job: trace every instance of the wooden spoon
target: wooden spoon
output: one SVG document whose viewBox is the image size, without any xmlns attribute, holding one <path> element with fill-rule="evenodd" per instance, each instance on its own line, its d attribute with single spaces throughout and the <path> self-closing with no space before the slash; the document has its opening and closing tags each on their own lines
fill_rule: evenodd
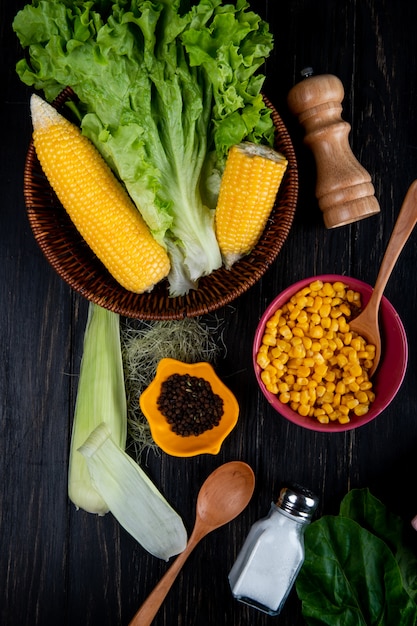
<svg viewBox="0 0 417 626">
<path fill-rule="evenodd" d="M 195 526 L 184 551 L 179 555 L 151 593 L 130 622 L 129 626 L 149 626 L 154 618 L 188 556 L 200 540 L 211 531 L 231 521 L 243 511 L 251 499 L 254 490 L 255 482 L 254 473 L 248 464 L 238 461 L 234 461 L 222 465 L 210 474 L 202 486 L 198 495 Z"/>
<path fill-rule="evenodd" d="M 381 355 L 381 340 L 378 319 L 379 305 L 386 285 L 396 262 L 417 221 L 417 179 L 410 186 L 403 203 L 392 233 L 384 256 L 379 271 L 375 286 L 370 299 L 361 314 L 349 323 L 350 330 L 356 332 L 368 341 L 368 343 L 376 345 L 375 358 L 372 367 L 369 372 L 370 377 L 374 373 L 379 363 Z"/>
</svg>

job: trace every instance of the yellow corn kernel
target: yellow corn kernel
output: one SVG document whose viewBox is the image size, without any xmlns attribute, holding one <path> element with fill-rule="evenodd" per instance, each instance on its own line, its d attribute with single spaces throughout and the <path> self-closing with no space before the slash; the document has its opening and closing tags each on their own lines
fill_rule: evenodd
<svg viewBox="0 0 417 626">
<path fill-rule="evenodd" d="M 327 387 L 325 392 L 321 397 L 321 402 L 324 403 L 329 403 L 329 404 L 333 402 L 334 396 L 333 392 L 328 390 L 327 391 Z"/>
<path fill-rule="evenodd" d="M 296 402 L 299 403 L 300 401 L 300 392 L 298 391 L 293 391 L 295 390 L 291 391 L 290 392 L 290 398 L 292 402 Z"/>
<path fill-rule="evenodd" d="M 274 367 L 277 373 L 278 376 L 280 372 L 282 374 L 284 370 L 284 363 L 279 359 L 275 359 L 271 362 Z"/>
<path fill-rule="evenodd" d="M 275 337 L 277 336 L 277 326 L 273 327 L 269 326 L 271 327 L 266 326 L 265 329 L 265 334 Z"/>
<path fill-rule="evenodd" d="M 50 105 L 34 94 L 31 99 L 31 111 L 34 130 L 33 139 L 39 161 L 51 185 L 78 231 L 117 282 L 129 291 L 140 293 L 150 290 L 153 286 L 167 276 L 170 270 L 170 262 L 166 251 L 153 237 L 138 210 L 92 143 L 82 135 L 78 127 L 67 120 Z"/>
<path fill-rule="evenodd" d="M 314 370 L 314 374 L 318 377 L 314 379 L 319 381 L 318 378 L 322 378 L 327 374 L 328 370 L 328 366 L 324 363 L 315 366 Z"/>
<path fill-rule="evenodd" d="M 332 381 L 326 384 L 326 391 L 329 393 L 334 393 L 336 388 L 336 384 Z"/>
<path fill-rule="evenodd" d="M 276 383 L 272 383 L 268 385 L 265 385 L 267 390 L 271 393 L 275 395 L 278 393 L 278 387 Z"/>
<path fill-rule="evenodd" d="M 266 323 L 266 328 L 276 328 L 281 315 L 281 309 L 278 309 Z"/>
<path fill-rule="evenodd" d="M 268 346 L 274 346 L 276 345 L 276 341 L 275 337 L 268 333 L 265 333 L 262 339 L 262 343 Z"/>
<path fill-rule="evenodd" d="M 351 343 L 352 348 L 357 352 L 358 352 L 363 349 L 364 345 L 364 341 L 361 337 L 357 336 L 357 337 L 352 338 Z"/>
<path fill-rule="evenodd" d="M 310 325 L 309 334 L 310 338 L 315 339 L 319 339 L 323 337 L 324 331 L 322 327 L 323 326 L 311 324 L 313 325 Z"/>
<path fill-rule="evenodd" d="M 329 422 L 329 416 L 326 414 L 322 414 L 324 415 L 320 415 L 316 416 L 317 420 L 321 423 L 324 424 L 328 424 Z"/>
<path fill-rule="evenodd" d="M 346 402 L 346 406 L 350 409 L 354 409 L 355 407 L 359 405 L 359 401 L 355 398 L 351 399 Z"/>
<path fill-rule="evenodd" d="M 279 332 L 284 339 L 288 340 L 292 338 L 292 332 L 288 325 L 289 324 L 286 324 L 281 327 L 280 326 Z"/>
<path fill-rule="evenodd" d="M 338 381 L 336 385 L 336 386 L 335 390 L 337 394 L 344 395 L 346 392 L 346 386 L 344 382 L 342 381 Z"/>
<path fill-rule="evenodd" d="M 308 320 L 308 316 L 306 311 L 305 310 L 301 310 L 299 315 L 297 319 L 298 324 L 305 324 Z"/>
<path fill-rule="evenodd" d="M 296 337 L 301 339 L 304 335 L 304 332 L 302 328 L 298 325 L 292 329 L 293 337 Z"/>
<path fill-rule="evenodd" d="M 349 423 L 350 421 L 350 417 L 349 419 L 348 415 L 340 415 L 338 419 L 339 423 L 342 424 Z"/>
<path fill-rule="evenodd" d="M 297 307 L 299 306 L 295 306 L 292 310 L 290 314 L 289 319 L 294 320 L 296 320 L 297 319 L 299 314 L 300 314 L 300 308 Z"/>
<path fill-rule="evenodd" d="M 284 352 L 282 352 L 277 358 L 284 364 L 286 364 L 288 362 L 289 358 L 289 354 Z"/>
<path fill-rule="evenodd" d="M 271 374 L 269 370 L 262 370 L 260 374 L 261 379 L 264 384 L 267 385 L 271 384 Z"/>
<path fill-rule="evenodd" d="M 328 296 L 333 296 L 335 295 L 335 291 L 332 284 L 328 282 L 327 282 L 325 283 L 324 283 L 322 291 L 323 291 L 323 295 Z"/>
<path fill-rule="evenodd" d="M 358 391 L 356 395 L 356 397 L 358 400 L 360 404 L 367 404 L 368 402 L 368 396 L 365 391 Z"/>
<path fill-rule="evenodd" d="M 323 303 L 322 297 L 317 295 L 315 295 L 312 302 L 311 302 L 307 308 L 308 313 L 318 313 L 319 310 Z"/>
<path fill-rule="evenodd" d="M 296 359 L 302 359 L 306 356 L 306 351 L 303 345 L 299 344 L 300 345 L 293 346 L 293 347 L 289 354 L 292 357 Z"/>
<path fill-rule="evenodd" d="M 283 352 L 289 352 L 289 351 L 291 348 L 291 344 L 285 340 L 281 338 L 277 338 L 276 343 L 276 347 L 280 349 Z"/>
<path fill-rule="evenodd" d="M 345 303 L 341 303 L 339 309 L 344 316 L 349 317 L 351 316 L 351 311 L 349 306 Z"/>
<path fill-rule="evenodd" d="M 303 360 L 302 358 L 290 358 L 287 363 L 288 368 L 293 369 L 297 369 L 302 364 Z"/>
<path fill-rule="evenodd" d="M 316 341 L 312 341 L 311 348 L 310 348 L 312 351 L 313 352 L 319 353 L 321 349 L 321 347 L 320 342 Z"/>
<path fill-rule="evenodd" d="M 334 422 L 335 421 L 337 420 L 340 415 L 341 415 L 337 409 L 335 410 L 333 410 L 333 412 L 329 414 L 329 419 Z"/>
<path fill-rule="evenodd" d="M 319 325 L 321 321 L 321 318 L 319 314 L 317 313 L 312 313 L 310 317 L 310 320 L 313 325 Z"/>
<path fill-rule="evenodd" d="M 303 366 L 308 368 L 311 370 L 315 366 L 315 362 L 313 358 L 311 357 L 305 357 L 302 364 Z"/>
<path fill-rule="evenodd" d="M 351 375 L 355 377 L 355 379 L 360 376 L 362 375 L 362 368 L 358 363 L 354 363 L 356 364 L 351 365 L 348 369 Z"/>
<path fill-rule="evenodd" d="M 270 360 L 266 354 L 262 352 L 258 352 L 256 359 L 258 365 L 263 369 L 267 367 L 270 364 Z"/>
<path fill-rule="evenodd" d="M 340 353 L 334 358 L 336 358 L 336 362 L 337 364 L 340 368 L 344 368 L 348 363 L 348 359 L 347 359 L 346 355 Z"/>
<path fill-rule="evenodd" d="M 276 345 L 272 347 L 267 348 L 269 349 L 269 355 L 271 359 L 279 358 L 280 355 L 282 355 L 282 351 Z M 262 347 L 265 351 L 266 346 L 262 343 L 259 349 L 260 352 Z"/>
<path fill-rule="evenodd" d="M 336 293 L 341 295 L 341 297 L 344 297 L 345 296 L 345 292 L 346 286 L 340 281 L 335 281 L 333 284 L 333 288 Z"/>
<path fill-rule="evenodd" d="M 336 378 L 336 375 L 334 371 L 330 370 L 328 370 L 325 376 L 324 375 L 325 380 L 329 382 L 333 382 Z"/>
<path fill-rule="evenodd" d="M 324 330 L 329 330 L 332 324 L 332 320 L 329 317 L 325 317 L 321 319 L 320 324 Z"/>
<path fill-rule="evenodd" d="M 350 345 L 352 340 L 352 333 L 348 330 L 349 331 L 345 332 L 343 339 L 343 343 L 346 345 Z M 349 327 L 347 324 L 347 328 L 349 328 Z"/>
<path fill-rule="evenodd" d="M 326 391 L 326 390 L 325 386 L 321 385 L 319 385 L 316 387 L 316 391 L 317 397 L 322 398 Z"/>
<path fill-rule="evenodd" d="M 297 410 L 298 414 L 302 416 L 308 416 L 310 411 L 310 406 L 306 405 L 300 404 Z"/>
<path fill-rule="evenodd" d="M 321 290 L 323 286 L 323 282 L 320 280 L 318 279 L 309 284 L 309 287 L 312 292 L 317 292 Z"/>
<path fill-rule="evenodd" d="M 319 311 L 319 315 L 323 318 L 324 316 L 325 318 L 329 317 L 331 309 L 331 305 L 329 304 L 324 304 L 320 307 Z"/>
<path fill-rule="evenodd" d="M 347 416 L 348 415 L 350 411 L 349 407 L 341 403 L 338 407 L 338 409 L 339 413 L 340 413 Z"/>
<path fill-rule="evenodd" d="M 353 411 L 356 416 L 362 416 L 368 413 L 369 409 L 369 405 L 361 404 L 359 404 L 355 407 L 354 407 Z"/>
<path fill-rule="evenodd" d="M 286 391 L 279 394 L 279 400 L 284 404 L 288 404 L 290 401 L 290 393 Z"/>
<path fill-rule="evenodd" d="M 322 354 L 323 358 L 328 361 L 329 360 L 333 357 L 334 353 L 334 351 L 328 348 L 324 350 L 323 349 Z"/>
<path fill-rule="evenodd" d="M 266 146 L 257 145 L 247 142 L 232 146 L 229 152 L 221 182 L 217 206 L 215 213 L 215 227 L 216 235 L 226 268 L 230 268 L 237 260 L 251 251 L 257 243 L 264 229 L 275 202 L 276 196 L 288 164 L 283 155 Z"/>
</svg>

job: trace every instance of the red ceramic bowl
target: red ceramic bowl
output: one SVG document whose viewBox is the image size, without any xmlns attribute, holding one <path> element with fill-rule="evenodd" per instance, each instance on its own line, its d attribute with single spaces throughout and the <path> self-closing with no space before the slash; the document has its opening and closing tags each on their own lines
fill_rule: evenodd
<svg viewBox="0 0 417 626">
<path fill-rule="evenodd" d="M 372 379 L 375 395 L 375 399 L 366 415 L 353 418 L 346 425 L 335 421 L 328 424 L 320 424 L 315 418 L 300 416 L 287 405 L 280 402 L 277 396 L 266 389 L 260 377 L 261 369 L 256 362 L 256 356 L 261 345 L 266 323 L 276 310 L 286 303 L 295 293 L 315 280 L 319 279 L 324 282 L 330 282 L 341 281 L 360 293 L 363 307 L 368 303 L 373 287 L 359 280 L 346 276 L 327 274 L 304 279 L 287 288 L 274 299 L 263 314 L 256 331 L 253 347 L 253 361 L 256 377 L 261 390 L 268 401 L 278 413 L 290 421 L 310 430 L 326 432 L 339 432 L 354 429 L 367 423 L 374 419 L 392 402 L 402 383 L 406 371 L 408 356 L 408 347 L 406 335 L 403 325 L 397 313 L 389 301 L 383 296 L 380 309 L 380 327 L 382 342 L 382 354 L 380 364 Z"/>
</svg>

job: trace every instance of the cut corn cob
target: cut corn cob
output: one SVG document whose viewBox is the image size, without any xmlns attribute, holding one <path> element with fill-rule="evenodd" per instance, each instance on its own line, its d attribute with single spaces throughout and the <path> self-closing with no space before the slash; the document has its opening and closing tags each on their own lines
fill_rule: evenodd
<svg viewBox="0 0 417 626">
<path fill-rule="evenodd" d="M 284 156 L 271 148 L 246 142 L 231 147 L 229 152 L 221 182 L 218 201 L 215 214 L 216 235 L 222 255 L 225 266 L 229 268 L 244 255 L 249 254 L 258 241 L 264 229 L 273 207 L 277 193 L 288 164 Z"/>
<path fill-rule="evenodd" d="M 91 142 L 81 134 L 80 130 L 56 111 L 52 106 L 34 94 L 31 98 L 31 111 L 34 130 L 33 141 L 40 164 L 51 185 L 75 226 L 87 243 L 118 283 L 128 290 L 137 293 L 148 291 L 168 274 L 171 265 L 166 251 L 153 237 L 142 217 L 124 189 Z"/>
</svg>

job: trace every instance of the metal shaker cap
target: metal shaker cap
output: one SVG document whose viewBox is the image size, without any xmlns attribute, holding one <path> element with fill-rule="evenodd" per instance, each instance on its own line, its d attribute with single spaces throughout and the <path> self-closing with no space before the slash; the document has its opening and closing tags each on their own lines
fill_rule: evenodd
<svg viewBox="0 0 417 626">
<path fill-rule="evenodd" d="M 318 497 L 312 492 L 299 485 L 293 485 L 282 488 L 277 503 L 278 507 L 296 517 L 308 520 L 312 517 L 318 505 L 319 501 Z"/>
</svg>

